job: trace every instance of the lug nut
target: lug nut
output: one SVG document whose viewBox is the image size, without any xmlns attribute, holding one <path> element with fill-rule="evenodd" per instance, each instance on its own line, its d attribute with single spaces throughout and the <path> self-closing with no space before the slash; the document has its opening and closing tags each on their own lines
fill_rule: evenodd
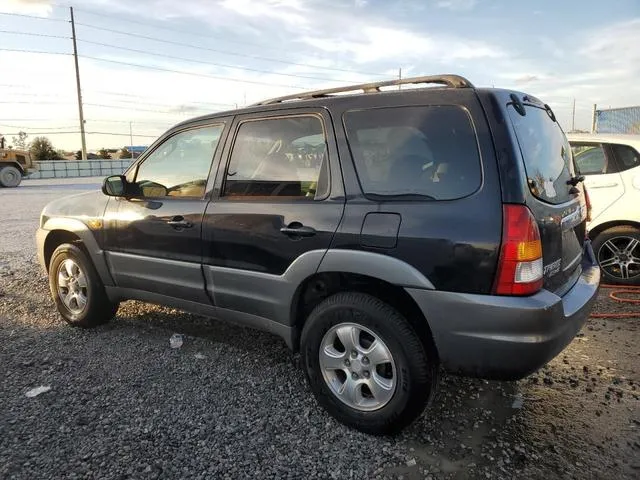
<svg viewBox="0 0 640 480">
<path fill-rule="evenodd" d="M 356 380 L 357 378 L 358 380 L 358 374 L 354 372 L 352 374 L 352 379 Z"/>
<path fill-rule="evenodd" d="M 352 358 L 357 358 L 358 353 L 357 352 L 356 350 L 353 350 L 351 353 Z"/>
<path fill-rule="evenodd" d="M 364 356 L 362 359 L 362 364 L 367 365 L 369 364 L 369 360 L 368 357 Z"/>
<path fill-rule="evenodd" d="M 366 369 L 363 373 L 363 375 L 365 378 L 369 378 L 370 376 L 370 372 L 367 370 Z"/>
<path fill-rule="evenodd" d="M 344 363 L 345 365 L 345 366 L 349 367 L 350 365 L 350 361 L 349 359 L 345 359 Z"/>
</svg>

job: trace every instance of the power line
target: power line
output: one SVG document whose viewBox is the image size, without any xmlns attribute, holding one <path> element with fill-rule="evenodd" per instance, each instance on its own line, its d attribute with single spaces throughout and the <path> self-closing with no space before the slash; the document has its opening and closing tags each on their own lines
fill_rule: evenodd
<svg viewBox="0 0 640 480">
<path fill-rule="evenodd" d="M 62 102 L 42 101 L 38 101 L 37 104 L 40 105 L 66 105 L 73 104 L 73 102 Z M 37 102 L 31 101 L 0 101 L 0 104 L 34 104 Z"/>
<path fill-rule="evenodd" d="M 65 97 L 70 97 L 70 94 L 63 95 L 56 93 L 47 92 L 43 93 L 23 92 L 18 92 L 16 93 L 12 93 L 12 97 L 37 97 L 35 98 L 50 97 L 58 98 Z M 148 98 L 153 99 L 154 97 L 129 94 L 118 92 L 98 90 L 90 90 L 86 93 L 83 88 L 84 93 L 89 95 L 100 94 L 106 95 L 121 96 L 129 98 Z M 175 104 L 158 103 L 143 101 L 125 100 L 117 99 L 116 102 L 139 105 L 168 107 L 179 106 Z M 215 107 L 223 106 L 224 107 L 234 107 L 238 104 L 233 104 L 210 102 L 204 102 L 200 100 L 187 100 L 182 103 L 182 105 L 190 104 L 207 105 Z M 4 85 L 0 84 L 0 87 L 24 87 L 24 85 Z M 203 108 L 202 110 L 207 110 Z"/>
<path fill-rule="evenodd" d="M 48 18 L 30 15 L 13 13 L 0 12 L 0 15 L 7 16 L 21 17 L 48 21 L 69 22 L 66 19 Z"/>
<path fill-rule="evenodd" d="M 0 48 L 0 51 L 7 51 L 11 52 L 28 53 L 45 54 L 56 55 L 72 55 L 71 53 L 61 52 L 40 51 L 23 49 L 18 49 Z"/>
<path fill-rule="evenodd" d="M 234 104 L 225 104 L 209 103 L 201 102 L 197 101 L 185 102 L 179 105 L 173 104 L 164 104 L 142 101 L 138 101 L 117 99 L 116 102 L 128 104 L 148 106 L 170 107 L 175 107 L 188 106 L 189 103 L 201 105 L 221 106 L 228 107 L 234 107 Z M 206 108 L 197 108 L 202 110 L 206 110 Z"/>
<path fill-rule="evenodd" d="M 118 16 L 93 12 L 84 8 L 80 9 L 75 8 L 77 11 L 94 16 L 111 18 L 133 24 L 151 27 L 158 29 L 205 38 L 220 40 L 222 36 L 209 35 L 188 31 L 190 30 L 172 28 L 138 20 L 132 20 Z M 263 48 L 276 51 L 280 51 L 283 49 L 279 47 L 270 47 L 256 43 L 246 42 L 224 38 L 226 42 Z"/>
<path fill-rule="evenodd" d="M 43 37 L 61 39 L 70 39 L 71 37 L 56 35 L 40 34 L 28 32 L 19 31 L 5 30 L 0 30 L 0 33 L 19 35 L 22 35 L 38 37 Z"/>
<path fill-rule="evenodd" d="M 324 70 L 329 70 L 350 73 L 360 73 L 370 75 L 386 76 L 388 75 L 377 73 L 370 73 L 360 72 L 332 67 L 325 67 L 288 61 L 279 59 L 254 55 L 231 52 L 185 43 L 168 40 L 119 30 L 110 29 L 80 22 L 76 22 L 76 25 L 80 25 L 86 27 L 98 30 L 130 36 L 179 46 L 209 51 L 223 54 L 279 63 L 298 66 L 314 68 Z"/>
<path fill-rule="evenodd" d="M 320 80 L 332 82 L 341 82 L 354 83 L 358 80 L 342 80 L 332 79 L 325 77 L 320 77 L 296 74 L 282 73 L 265 70 L 239 66 L 209 62 L 181 57 L 157 53 L 144 50 L 135 49 L 109 44 L 86 40 L 78 39 L 79 42 L 101 46 L 138 53 L 189 62 L 220 67 L 243 70 L 274 75 L 299 78 L 316 80 Z"/>
<path fill-rule="evenodd" d="M 125 136 L 129 137 L 131 133 L 125 133 L 105 132 L 85 132 L 88 134 L 94 134 L 118 136 Z M 149 135 L 132 133 L 134 134 L 131 136 L 137 137 L 158 138 L 158 135 Z"/>
<path fill-rule="evenodd" d="M 78 55 L 79 57 L 92 59 L 98 61 L 118 64 L 148 69 L 188 75 L 215 79 L 223 81 L 228 81 L 261 85 L 272 86 L 276 86 L 295 89 L 306 90 L 307 87 L 296 86 L 271 83 L 227 77 L 223 77 L 204 73 L 190 72 L 166 68 L 133 63 L 106 59 L 102 58 L 85 55 Z"/>
<path fill-rule="evenodd" d="M 157 97 L 136 95 L 117 92 L 97 90 L 90 90 L 89 93 L 96 93 L 108 95 L 119 96 L 131 98 L 146 98 L 153 99 Z M 219 106 L 231 107 L 235 107 L 238 105 L 236 103 L 230 104 L 224 103 L 210 102 L 206 102 L 199 100 L 187 100 L 181 103 L 186 104 L 191 103 L 202 105 Z M 131 101 L 125 103 L 135 103 L 143 105 L 151 103 L 143 102 L 135 102 Z M 125 102 L 122 100 L 116 100 L 114 101 Z M 164 106 L 169 106 L 171 105 L 164 104 Z"/>
<path fill-rule="evenodd" d="M 169 126 L 173 123 L 170 121 L 163 122 L 145 121 L 138 121 L 134 120 L 130 121 L 122 120 L 100 119 L 94 120 L 89 119 L 85 119 L 86 122 L 103 123 L 118 123 L 127 124 L 131 123 L 134 125 L 154 125 L 152 124 L 158 125 Z M 150 128 L 156 128 L 155 126 Z"/>
<path fill-rule="evenodd" d="M 27 130 L 35 128 L 41 128 L 39 127 L 33 127 L 21 126 L 4 124 L 0 124 L 0 126 L 2 126 L 10 128 L 15 128 L 21 130 Z M 59 129 L 63 130 L 76 127 L 74 126 L 70 126 L 52 127 L 46 127 L 50 130 Z"/>
<path fill-rule="evenodd" d="M 120 109 L 132 111 L 142 111 L 156 113 L 176 114 L 181 113 L 189 113 L 191 112 L 168 111 L 148 109 L 144 109 L 135 107 L 130 107 L 115 105 L 111 105 L 95 103 L 84 103 L 84 105 L 90 106 L 94 106 L 106 108 Z M 201 109 L 195 109 L 197 110 L 204 111 Z"/>
</svg>

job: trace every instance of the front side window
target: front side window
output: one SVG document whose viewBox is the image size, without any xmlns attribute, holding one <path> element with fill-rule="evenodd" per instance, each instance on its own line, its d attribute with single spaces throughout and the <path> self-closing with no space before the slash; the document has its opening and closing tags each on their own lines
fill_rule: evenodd
<svg viewBox="0 0 640 480">
<path fill-rule="evenodd" d="M 248 121 L 240 124 L 226 174 L 223 190 L 223 196 L 229 199 L 246 199 L 251 200 L 268 199 L 320 199 L 325 197 L 328 192 L 329 180 L 328 176 L 327 145 L 322 122 L 318 117 L 309 115 Z"/>
<path fill-rule="evenodd" d="M 615 167 L 612 162 L 609 162 L 608 157 L 602 145 L 598 144 L 571 143 L 573 154 L 574 162 L 579 173 L 583 175 L 604 174 L 615 172 Z"/>
<path fill-rule="evenodd" d="M 476 135 L 467 111 L 458 106 L 411 106 L 352 111 L 346 113 L 343 119 L 361 187 L 366 196 L 377 198 L 394 199 L 452 200 L 470 195 L 481 186 L 481 164 Z"/>
<path fill-rule="evenodd" d="M 198 198 L 204 195 L 209 172 L 215 151 L 224 126 L 216 125 L 186 130 L 170 137 L 149 155 L 138 168 L 133 187 L 134 193 L 143 197 L 185 197 Z"/>
</svg>

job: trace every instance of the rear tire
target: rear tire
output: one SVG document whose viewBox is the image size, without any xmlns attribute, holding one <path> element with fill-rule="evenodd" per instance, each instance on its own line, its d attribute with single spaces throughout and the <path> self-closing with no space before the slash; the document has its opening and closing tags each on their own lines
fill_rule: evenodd
<svg viewBox="0 0 640 480">
<path fill-rule="evenodd" d="M 601 232 L 593 241 L 593 247 L 596 258 L 601 268 L 602 274 L 608 283 L 627 285 L 640 285 L 640 230 L 631 226 L 617 226 Z"/>
<path fill-rule="evenodd" d="M 11 165 L 8 165 L 0 167 L 0 186 L 10 188 L 16 187 L 20 184 L 22 179 L 22 175 L 21 171 L 17 168 Z"/>
<path fill-rule="evenodd" d="M 67 323 L 73 326 L 84 328 L 95 327 L 107 323 L 117 312 L 119 304 L 111 302 L 107 296 L 102 282 L 92 263 L 85 253 L 77 245 L 67 243 L 58 246 L 52 254 L 49 269 L 49 283 L 52 297 L 59 312 Z"/>
<path fill-rule="evenodd" d="M 305 373 L 316 399 L 329 413 L 341 422 L 366 433 L 375 434 L 389 434 L 396 433 L 416 419 L 423 411 L 434 394 L 437 376 L 436 352 L 429 352 L 407 320 L 391 306 L 370 295 L 357 292 L 343 292 L 329 297 L 319 304 L 308 317 L 303 329 L 301 339 L 301 352 Z"/>
</svg>

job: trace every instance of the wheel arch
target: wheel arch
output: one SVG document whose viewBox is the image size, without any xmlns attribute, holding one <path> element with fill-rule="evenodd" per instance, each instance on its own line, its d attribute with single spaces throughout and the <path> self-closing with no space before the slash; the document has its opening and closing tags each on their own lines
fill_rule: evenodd
<svg viewBox="0 0 640 480">
<path fill-rule="evenodd" d="M 347 291 L 354 291 L 369 294 L 383 301 L 399 311 L 407 320 L 420 338 L 425 348 L 437 358 L 437 350 L 431 329 L 426 318 L 416 302 L 403 287 L 380 278 L 342 270 L 344 271 L 326 271 L 318 272 L 306 278 L 298 287 L 293 296 L 291 304 L 291 315 L 294 334 L 292 341 L 293 349 L 298 351 L 300 342 L 300 335 L 308 316 L 315 307 L 326 298 L 336 293 Z"/>
<path fill-rule="evenodd" d="M 37 247 L 42 251 L 45 269 L 48 269 L 52 253 L 61 243 L 74 243 L 79 245 L 93 263 L 104 285 L 113 287 L 114 283 L 106 259 L 105 253 L 100 247 L 95 237 L 95 231 L 91 230 L 87 225 L 80 220 L 72 218 L 49 218 L 42 227 L 47 233 L 42 245 Z"/>
<path fill-rule="evenodd" d="M 0 162 L 0 169 L 7 166 L 11 166 L 17 168 L 20 172 L 23 177 L 26 173 L 23 167 L 19 163 L 14 161 L 9 161 L 11 162 Z"/>
<path fill-rule="evenodd" d="M 589 230 L 588 236 L 590 240 L 594 241 L 596 237 L 603 232 L 611 228 L 622 226 L 627 226 L 635 228 L 640 231 L 640 222 L 624 219 L 626 220 L 615 220 L 604 222 Z"/>
</svg>

